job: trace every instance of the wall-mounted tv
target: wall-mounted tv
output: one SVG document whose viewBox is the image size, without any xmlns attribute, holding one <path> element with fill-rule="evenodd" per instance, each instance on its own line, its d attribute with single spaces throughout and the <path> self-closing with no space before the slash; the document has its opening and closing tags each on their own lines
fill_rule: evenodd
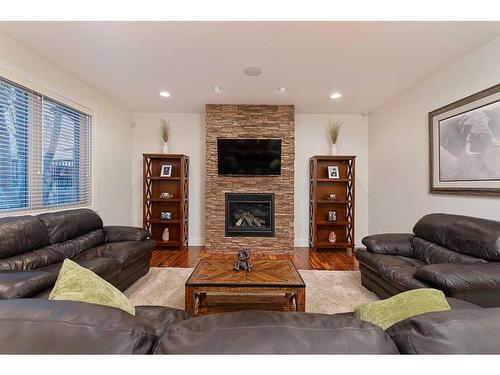
<svg viewBox="0 0 500 375">
<path fill-rule="evenodd" d="M 281 175 L 281 145 L 282 141 L 279 139 L 221 139 L 217 139 L 218 163 L 218 171 L 219 175 L 249 176 L 276 175 Z"/>
</svg>

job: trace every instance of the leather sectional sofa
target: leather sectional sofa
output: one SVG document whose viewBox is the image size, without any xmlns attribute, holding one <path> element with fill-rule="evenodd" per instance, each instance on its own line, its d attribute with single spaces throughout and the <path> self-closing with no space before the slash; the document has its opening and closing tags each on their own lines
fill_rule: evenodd
<svg viewBox="0 0 500 375">
<path fill-rule="evenodd" d="M 365 237 L 363 243 L 367 249 L 357 249 L 355 255 L 359 263 L 362 285 L 383 298 L 411 289 L 430 287 L 440 289 L 448 296 L 462 299 L 484 307 L 500 307 L 500 222 L 464 216 L 444 214 L 430 214 L 419 220 L 413 228 L 413 234 L 382 234 Z"/>
<path fill-rule="evenodd" d="M 148 232 L 140 228 L 117 226 L 103 226 L 102 220 L 97 213 L 89 209 L 77 209 L 30 216 L 10 217 L 0 219 L 0 299 L 6 299 L 30 297 L 46 297 L 54 285 L 63 261 L 68 258 L 91 270 L 123 291 L 139 278 L 148 272 L 154 241 L 150 240 Z"/>
<path fill-rule="evenodd" d="M 482 308 L 461 300 L 449 298 L 452 311 L 423 314 L 398 323 L 385 331 L 369 323 L 357 319 L 351 314 L 328 315 L 324 314 L 258 311 L 245 311 L 194 317 L 183 311 L 164 307 L 147 306 L 137 307 L 135 317 L 121 310 L 98 305 L 66 301 L 51 301 L 44 299 L 14 299 L 0 301 L 0 353 L 7 354 L 400 354 L 500 354 L 500 308 Z"/>
</svg>

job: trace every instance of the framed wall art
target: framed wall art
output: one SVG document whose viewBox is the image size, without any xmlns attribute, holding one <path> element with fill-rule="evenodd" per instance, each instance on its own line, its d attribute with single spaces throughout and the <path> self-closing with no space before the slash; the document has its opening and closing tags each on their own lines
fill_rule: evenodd
<svg viewBox="0 0 500 375">
<path fill-rule="evenodd" d="M 430 192 L 435 193 L 475 195 L 500 195 L 500 84 L 494 86 L 429 113 L 430 180 Z"/>
</svg>

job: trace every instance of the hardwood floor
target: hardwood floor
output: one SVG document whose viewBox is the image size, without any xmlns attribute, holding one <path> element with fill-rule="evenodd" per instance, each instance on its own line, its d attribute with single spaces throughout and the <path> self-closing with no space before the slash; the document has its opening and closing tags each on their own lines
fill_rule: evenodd
<svg viewBox="0 0 500 375">
<path fill-rule="evenodd" d="M 289 255 L 259 254 L 252 254 L 252 259 L 291 259 L 298 269 L 329 270 L 358 270 L 358 264 L 352 253 L 345 250 L 336 250 L 314 251 L 309 248 L 294 248 L 293 254 Z M 151 262 L 151 267 L 179 267 L 184 268 L 196 266 L 199 260 L 203 258 L 235 260 L 235 254 L 217 253 L 207 252 L 204 247 L 197 247 L 191 246 L 183 250 L 176 249 L 154 250 Z"/>
</svg>

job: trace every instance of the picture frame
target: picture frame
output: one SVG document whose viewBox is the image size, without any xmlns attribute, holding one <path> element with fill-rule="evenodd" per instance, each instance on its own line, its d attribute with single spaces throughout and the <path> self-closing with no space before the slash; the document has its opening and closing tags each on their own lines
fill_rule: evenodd
<svg viewBox="0 0 500 375">
<path fill-rule="evenodd" d="M 160 177 L 171 177 L 172 173 L 172 165 L 168 164 L 164 164 L 166 165 L 161 165 L 160 173 Z"/>
<path fill-rule="evenodd" d="M 160 219 L 163 220 L 171 220 L 172 217 L 171 212 L 167 211 L 164 211 L 160 212 Z"/>
<path fill-rule="evenodd" d="M 334 211 L 329 211 L 328 214 L 328 221 L 332 222 L 337 221 L 337 211 L 333 210 Z"/>
<path fill-rule="evenodd" d="M 429 191 L 433 194 L 490 195 L 500 195 L 500 83 L 489 88 L 428 113 L 429 145 Z"/>
<path fill-rule="evenodd" d="M 331 179 L 338 179 L 340 178 L 339 173 L 339 167 L 335 165 L 333 166 L 328 166 L 328 178 Z"/>
</svg>

